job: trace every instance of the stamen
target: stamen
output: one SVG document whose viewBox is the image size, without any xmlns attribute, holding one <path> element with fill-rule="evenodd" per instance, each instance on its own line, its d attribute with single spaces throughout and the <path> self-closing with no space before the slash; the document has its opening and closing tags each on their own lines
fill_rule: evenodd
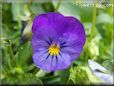
<svg viewBox="0 0 114 86">
<path fill-rule="evenodd" d="M 49 48 L 48 51 L 49 49 L 49 54 L 52 55 L 58 55 L 60 51 L 60 47 L 56 44 L 52 44 Z"/>
</svg>

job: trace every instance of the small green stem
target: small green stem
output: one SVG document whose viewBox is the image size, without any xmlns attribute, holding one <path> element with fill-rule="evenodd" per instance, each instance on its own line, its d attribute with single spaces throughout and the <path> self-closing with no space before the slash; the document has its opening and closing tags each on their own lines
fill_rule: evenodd
<svg viewBox="0 0 114 86">
<path fill-rule="evenodd" d="M 11 41 L 9 47 L 10 59 L 13 58 L 14 58 L 13 49 L 12 51 L 11 45 Z"/>
<path fill-rule="evenodd" d="M 10 59 L 9 57 L 8 61 L 10 69 L 12 69 L 11 60 L 11 59 L 14 60 L 14 56 L 13 51 L 11 47 L 11 43 L 9 39 L 8 42 L 9 43 L 8 47 L 10 55 Z"/>
<path fill-rule="evenodd" d="M 60 5 L 61 0 L 58 0 L 57 6 L 55 8 L 55 12 L 57 12 Z"/>
<path fill-rule="evenodd" d="M 95 29 L 95 25 L 96 15 L 96 0 L 94 0 L 94 3 L 93 14 L 92 27 L 91 31 L 90 42 L 92 38 L 93 38 Z"/>
<path fill-rule="evenodd" d="M 11 61 L 12 60 L 8 59 L 8 64 L 10 69 L 12 69 Z"/>
</svg>

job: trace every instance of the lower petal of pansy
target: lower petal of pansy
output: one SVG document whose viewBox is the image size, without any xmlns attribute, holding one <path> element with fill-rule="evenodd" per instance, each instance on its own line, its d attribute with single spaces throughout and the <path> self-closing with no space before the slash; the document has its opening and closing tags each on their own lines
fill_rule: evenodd
<svg viewBox="0 0 114 86">
<path fill-rule="evenodd" d="M 44 51 L 40 52 L 37 52 L 33 54 L 33 60 L 37 67 L 41 67 L 44 66 L 43 61 L 45 61 L 47 56 L 48 56 L 48 53 Z"/>
<path fill-rule="evenodd" d="M 69 55 L 65 53 L 61 53 L 58 57 L 57 59 L 58 59 L 57 65 L 57 69 L 60 70 L 68 68 L 70 65 L 71 64 L 70 57 Z"/>
<path fill-rule="evenodd" d="M 48 57 L 48 53 L 44 53 L 44 55 L 41 51 L 41 53 L 35 53 L 33 56 L 33 60 L 37 67 L 41 68 L 42 70 L 51 71 L 59 70 L 68 68 L 70 65 L 71 64 L 70 57 L 68 54 L 63 54 L 62 52 L 60 56 L 59 54 L 56 58 L 56 56 L 53 56 L 49 55 Z"/>
<path fill-rule="evenodd" d="M 33 55 L 33 60 L 37 67 L 41 68 L 43 70 L 49 71 L 53 71 L 57 70 L 56 58 L 51 56 L 51 55 L 48 54 L 50 53 L 45 53 L 39 52 L 41 53 L 38 52 Z"/>
<path fill-rule="evenodd" d="M 43 66 L 41 66 L 39 65 L 42 70 L 50 71 L 54 71 L 52 69 L 51 63 L 52 65 L 52 56 L 50 56 L 46 59 L 44 59 L 46 60 L 42 62 Z"/>
<path fill-rule="evenodd" d="M 58 61 L 57 56 L 53 56 L 52 59 L 51 65 L 50 69 L 53 71 L 57 70 L 57 63 Z"/>
</svg>

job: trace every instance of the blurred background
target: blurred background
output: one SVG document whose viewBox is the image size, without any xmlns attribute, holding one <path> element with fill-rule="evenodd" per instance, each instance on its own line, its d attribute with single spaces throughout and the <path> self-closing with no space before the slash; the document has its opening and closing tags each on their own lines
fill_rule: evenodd
<svg viewBox="0 0 114 86">
<path fill-rule="evenodd" d="M 2 16 L 1 43 L 2 46 L 0 47 L 2 51 L 2 67 L 0 71 L 1 72 L 1 76 L 2 84 L 16 84 L 20 85 L 27 84 L 38 84 L 40 85 L 47 84 L 94 84 L 101 83 L 102 81 L 101 79 L 97 77 L 94 73 L 89 67 L 88 60 L 90 59 L 95 61 L 107 69 L 108 73 L 108 74 L 112 74 L 114 70 L 113 45 L 113 36 L 114 38 L 113 31 L 113 9 L 112 2 L 114 0 L 84 0 L 32 0 L 4 0 L 2 4 L 2 12 L 0 12 Z M 84 26 L 86 33 L 86 43 L 83 51 L 78 59 L 72 63 L 71 67 L 66 70 L 59 71 L 53 72 L 46 72 L 41 70 L 35 66 L 32 60 L 32 50 L 30 41 L 31 39 L 31 34 L 32 36 L 31 30 L 32 22 L 35 17 L 36 16 L 42 13 L 46 13 L 49 12 L 59 12 L 64 15 L 67 16 L 73 16 L 80 20 Z"/>
</svg>

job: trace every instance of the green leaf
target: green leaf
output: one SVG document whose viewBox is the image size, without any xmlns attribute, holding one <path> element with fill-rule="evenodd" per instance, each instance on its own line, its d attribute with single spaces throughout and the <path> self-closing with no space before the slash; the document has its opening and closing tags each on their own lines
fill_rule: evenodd
<svg viewBox="0 0 114 86">
<path fill-rule="evenodd" d="M 32 49 L 30 41 L 29 41 L 23 45 L 19 48 L 19 52 L 18 56 L 17 60 L 18 58 L 18 64 L 22 66 L 26 66 L 28 61 L 29 62 L 33 59 L 31 58 L 32 54 Z"/>
<path fill-rule="evenodd" d="M 113 19 L 109 14 L 105 13 L 101 13 L 101 14 L 97 16 L 96 21 L 97 24 L 101 23 L 108 24 L 112 24 L 113 23 Z"/>
<path fill-rule="evenodd" d="M 112 60 L 105 60 L 103 63 L 103 65 L 108 71 L 113 72 L 114 71 L 114 67 L 113 60 L 114 62 L 113 58 Z"/>
<path fill-rule="evenodd" d="M 108 48 L 106 52 L 103 56 L 103 58 L 107 59 L 103 61 L 103 66 L 108 70 L 111 72 L 114 72 L 114 63 L 113 50 L 114 52 L 113 47 L 113 41 L 112 43 L 109 48 Z"/>
<path fill-rule="evenodd" d="M 43 77 L 46 75 L 46 72 L 42 70 L 39 70 L 36 75 L 38 78 Z"/>
<path fill-rule="evenodd" d="M 33 16 L 34 14 L 35 16 L 39 14 L 40 13 L 44 13 L 44 9 L 42 8 L 41 3 L 31 3 L 30 10 Z"/>
<path fill-rule="evenodd" d="M 75 85 L 73 81 L 70 79 L 69 81 L 68 79 L 67 85 Z"/>
<path fill-rule="evenodd" d="M 99 46 L 101 38 L 102 37 L 98 34 L 97 33 L 98 37 L 97 35 L 96 37 L 92 39 L 90 43 L 88 43 L 88 46 L 91 58 L 94 59 L 97 57 L 95 56 L 99 56 Z"/>
<path fill-rule="evenodd" d="M 71 68 L 70 71 L 70 79 L 68 80 L 71 80 L 74 84 L 79 85 L 85 85 L 89 84 L 100 83 L 101 82 L 92 72 L 89 68 L 88 66 L 76 66 L 78 67 Z"/>
<path fill-rule="evenodd" d="M 24 13 L 23 8 L 24 10 L 24 4 L 22 3 L 12 3 L 12 7 L 11 10 L 12 8 L 13 20 L 18 21 L 22 14 L 23 16 Z"/>
<path fill-rule="evenodd" d="M 104 51 L 106 52 L 102 55 L 102 59 L 103 58 L 110 61 L 110 63 L 113 59 L 113 41 L 109 47 L 108 45 L 108 48 Z"/>
<path fill-rule="evenodd" d="M 67 70 L 60 71 L 60 76 L 61 84 L 66 84 L 68 82 L 70 73 L 69 70 L 70 69 L 65 69 Z"/>
<path fill-rule="evenodd" d="M 43 8 L 45 12 L 53 12 L 54 10 L 53 4 L 50 2 L 44 2 L 46 3 L 42 3 L 42 8 Z"/>
<path fill-rule="evenodd" d="M 42 82 L 43 80 L 44 84 L 61 84 L 59 83 L 60 81 L 60 77 L 58 76 L 52 75 L 54 76 L 48 76 L 42 77 Z"/>
<path fill-rule="evenodd" d="M 7 84 L 12 85 L 31 85 L 32 84 L 43 85 L 42 81 L 35 76 L 31 74 L 28 74 L 24 75 L 26 74 L 21 75 L 17 75 L 7 74 L 7 78 L 3 79 L 2 82 L 3 85 Z M 14 76 L 15 76 L 15 77 L 14 78 Z"/>
</svg>

